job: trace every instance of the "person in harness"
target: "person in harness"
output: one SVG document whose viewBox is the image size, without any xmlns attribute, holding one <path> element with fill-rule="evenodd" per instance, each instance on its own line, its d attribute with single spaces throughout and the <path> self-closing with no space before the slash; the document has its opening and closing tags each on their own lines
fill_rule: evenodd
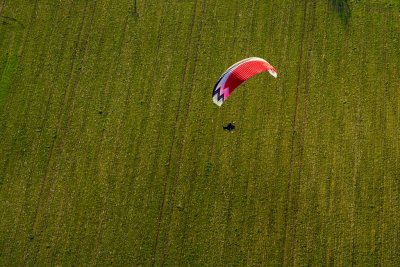
<svg viewBox="0 0 400 267">
<path fill-rule="evenodd" d="M 227 126 L 223 126 L 223 129 L 228 131 L 232 133 L 234 131 L 235 127 L 236 126 L 232 123 L 228 123 Z"/>
</svg>

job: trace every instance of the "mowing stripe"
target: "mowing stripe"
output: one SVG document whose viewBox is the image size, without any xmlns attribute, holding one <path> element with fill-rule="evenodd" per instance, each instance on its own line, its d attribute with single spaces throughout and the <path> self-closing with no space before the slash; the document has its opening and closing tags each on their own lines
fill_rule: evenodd
<svg viewBox="0 0 400 267">
<path fill-rule="evenodd" d="M 165 201 L 167 194 L 167 188 L 169 175 L 171 169 L 169 164 L 166 172 L 163 185 L 163 195 L 161 204 L 159 210 L 157 222 L 157 230 L 153 249 L 151 261 L 151 266 L 155 266 L 156 260 L 156 256 L 161 229 L 161 224 L 163 217 Z M 186 48 L 187 54 L 186 58 L 188 58 L 189 53 L 189 49 L 191 45 L 192 40 L 192 36 L 197 8 L 199 2 L 196 0 L 194 6 L 193 13 L 188 36 L 187 41 L 188 39 Z M 175 114 L 175 125 L 173 129 L 173 136 L 176 136 L 177 123 L 179 116 L 182 99 L 183 90 L 186 89 L 183 85 L 179 95 L 178 105 L 177 110 Z M 175 143 L 176 142 L 172 141 L 169 149 L 168 156 L 168 163 L 170 164 L 172 157 L 172 153 Z M 185 84 L 186 79 L 188 70 L 188 59 L 184 68 L 184 72 L 182 78 L 182 84 Z"/>
<path fill-rule="evenodd" d="M 302 25 L 301 39 L 299 51 L 300 55 L 299 60 L 297 75 L 297 79 L 295 108 L 293 117 L 292 128 L 291 148 L 290 157 L 290 165 L 288 177 L 288 184 L 286 194 L 286 198 L 284 209 L 284 222 L 282 240 L 283 242 L 281 248 L 282 248 L 281 261 L 279 261 L 285 265 L 289 265 L 292 261 L 293 263 L 292 257 L 294 257 L 290 253 L 292 249 L 292 244 L 290 243 L 288 234 L 292 234 L 292 232 L 288 230 L 288 220 L 293 218 L 289 216 L 289 200 L 293 201 L 294 197 L 292 197 L 293 185 L 293 172 L 294 164 L 295 136 L 296 130 L 298 111 L 299 107 L 301 70 L 303 59 L 303 54 L 304 38 L 307 24 L 306 23 L 308 0 L 304 0 L 304 9 Z"/>
</svg>

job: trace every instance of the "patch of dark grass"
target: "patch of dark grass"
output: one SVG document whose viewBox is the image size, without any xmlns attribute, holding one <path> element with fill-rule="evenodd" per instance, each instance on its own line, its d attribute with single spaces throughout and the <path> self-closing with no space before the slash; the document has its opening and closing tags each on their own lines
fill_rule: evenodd
<svg viewBox="0 0 400 267">
<path fill-rule="evenodd" d="M 205 170 L 205 176 L 208 177 L 212 174 L 213 170 L 213 164 L 210 162 L 209 161 L 206 165 Z"/>
<path fill-rule="evenodd" d="M 350 6 L 348 2 L 348 0 L 329 0 L 329 5 L 331 9 L 337 13 L 340 17 L 342 21 L 345 25 L 348 25 L 349 22 L 351 17 L 351 11 Z"/>
<path fill-rule="evenodd" d="M 0 16 L 0 25 L 6 26 L 18 29 L 25 29 L 24 23 L 23 25 L 19 20 L 18 20 L 14 18 L 6 16 Z"/>
<path fill-rule="evenodd" d="M 4 103 L 6 96 L 9 91 L 17 66 L 18 61 L 18 57 L 15 55 L 13 56 L 9 56 L 6 63 L 3 71 L 0 77 L 0 109 Z"/>
</svg>

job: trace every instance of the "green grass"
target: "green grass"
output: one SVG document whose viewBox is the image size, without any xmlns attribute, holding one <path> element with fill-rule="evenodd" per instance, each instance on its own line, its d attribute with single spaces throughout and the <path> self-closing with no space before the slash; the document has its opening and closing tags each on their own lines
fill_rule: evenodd
<svg viewBox="0 0 400 267">
<path fill-rule="evenodd" d="M 351 16 L 351 11 L 350 6 L 348 2 L 348 0 L 330 0 L 330 5 L 333 10 L 338 13 L 344 24 L 348 24 L 349 21 Z"/>
<path fill-rule="evenodd" d="M 8 93 L 12 83 L 14 74 L 15 74 L 17 66 L 18 61 L 18 57 L 16 56 L 8 56 L 7 59 L 0 81 L 0 109 Z"/>
<path fill-rule="evenodd" d="M 346 26 L 329 1 L 295 0 L 249 1 L 200 0 L 196 1 L 127 1 L 60 1 L 40 0 L 28 5 L 22 0 L 0 2 L 0 15 L 13 18 L 25 27 L 0 26 L 0 52 L 1 88 L 7 88 L 0 114 L 0 266 L 70 266 L 101 265 L 131 266 L 144 265 L 200 266 L 242 265 L 279 266 L 370 265 L 397 266 L 400 260 L 398 236 L 400 232 L 399 164 L 400 46 L 398 9 L 387 6 L 388 2 L 347 1 L 352 15 Z M 235 62 L 249 56 L 263 57 L 279 70 L 278 80 L 266 75 L 259 75 L 246 83 L 220 108 L 212 103 L 211 94 L 215 81 L 226 68 Z M 223 131 L 222 124 L 236 120 L 236 130 L 232 135 Z"/>
</svg>

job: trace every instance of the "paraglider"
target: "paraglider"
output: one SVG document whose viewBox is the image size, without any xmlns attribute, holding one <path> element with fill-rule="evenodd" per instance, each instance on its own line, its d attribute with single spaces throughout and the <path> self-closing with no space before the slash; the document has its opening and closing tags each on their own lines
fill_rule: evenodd
<svg viewBox="0 0 400 267">
<path fill-rule="evenodd" d="M 262 72 L 268 71 L 273 77 L 277 78 L 277 70 L 270 64 L 265 60 L 261 58 L 255 57 L 251 57 L 240 61 L 236 63 L 227 69 L 220 77 L 216 83 L 214 87 L 212 95 L 213 101 L 216 105 L 221 106 L 228 98 L 233 91 L 241 84 L 252 77 Z"/>
</svg>

